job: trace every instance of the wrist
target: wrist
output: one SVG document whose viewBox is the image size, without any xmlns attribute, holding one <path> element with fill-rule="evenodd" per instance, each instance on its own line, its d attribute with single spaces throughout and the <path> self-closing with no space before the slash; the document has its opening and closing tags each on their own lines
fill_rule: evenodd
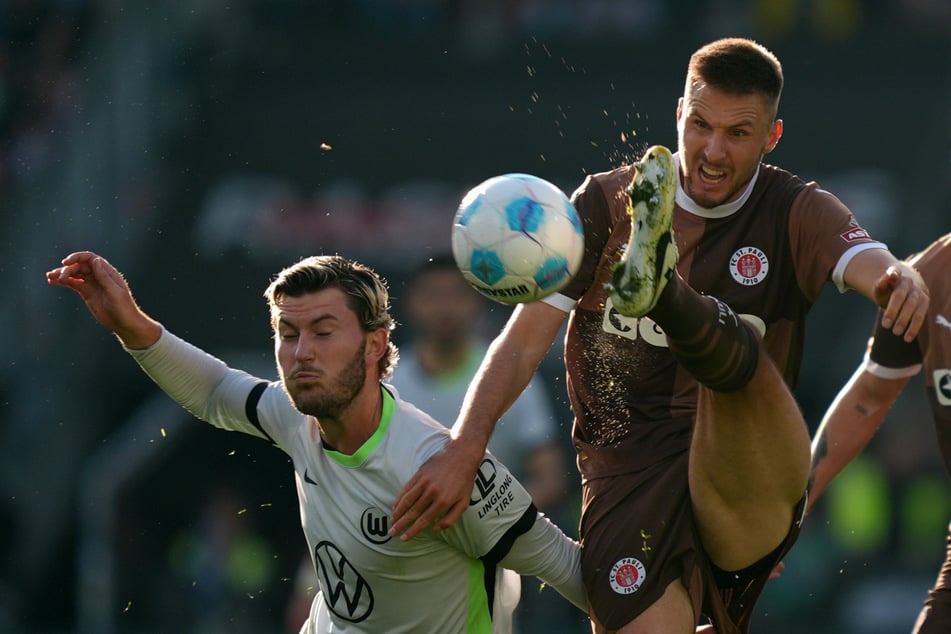
<svg viewBox="0 0 951 634">
<path fill-rule="evenodd" d="M 158 322 L 146 317 L 139 323 L 134 326 L 120 329 L 116 329 L 114 333 L 124 347 L 129 350 L 143 350 L 148 348 L 155 344 L 161 336 L 162 331 L 162 327 Z"/>
<path fill-rule="evenodd" d="M 472 465 L 477 465 L 482 458 L 486 450 L 487 442 L 483 440 L 466 436 L 455 436 L 450 440 L 450 445 L 459 459 Z"/>
</svg>

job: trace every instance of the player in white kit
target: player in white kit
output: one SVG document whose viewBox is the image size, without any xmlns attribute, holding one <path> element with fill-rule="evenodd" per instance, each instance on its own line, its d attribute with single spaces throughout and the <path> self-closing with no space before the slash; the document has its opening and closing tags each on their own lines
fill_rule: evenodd
<svg viewBox="0 0 951 634">
<path fill-rule="evenodd" d="M 303 530 L 316 568 L 319 590 L 302 633 L 334 632 L 503 632 L 510 628 L 511 611 L 517 601 L 518 583 L 507 582 L 504 569 L 539 577 L 584 611 L 586 602 L 581 582 L 578 544 L 537 511 L 527 493 L 502 464 L 487 452 L 476 476 L 468 510 L 453 528 L 425 533 L 408 542 L 389 535 L 389 512 L 398 493 L 423 462 L 447 445 L 449 430 L 400 397 L 386 382 L 398 355 L 388 336 L 393 327 L 386 284 L 371 269 L 336 255 L 306 258 L 282 271 L 267 288 L 280 381 L 268 382 L 235 369 L 168 332 L 138 307 L 123 276 L 103 258 L 87 251 L 66 257 L 61 266 L 47 273 L 48 283 L 77 290 L 98 323 L 115 333 L 127 351 L 162 389 L 198 418 L 220 428 L 255 435 L 274 443 L 293 459 Z"/>
</svg>

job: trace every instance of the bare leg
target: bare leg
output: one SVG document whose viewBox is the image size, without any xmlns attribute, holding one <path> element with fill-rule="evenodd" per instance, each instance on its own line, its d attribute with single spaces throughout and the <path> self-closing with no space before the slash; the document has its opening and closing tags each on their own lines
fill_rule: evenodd
<svg viewBox="0 0 951 634">
<path fill-rule="evenodd" d="M 758 364 L 750 382 L 733 392 L 717 392 L 701 385 L 696 423 L 690 453 L 689 484 L 699 530 L 705 546 L 715 564 L 725 570 L 738 570 L 754 563 L 777 547 L 789 531 L 796 503 L 801 499 L 807 485 L 810 456 L 810 440 L 808 430 L 793 396 L 768 357 L 761 350 Z"/>
<path fill-rule="evenodd" d="M 610 630 L 603 628 L 592 620 L 592 631 L 596 634 L 694 634 L 698 617 L 694 615 L 691 599 L 680 580 L 675 580 L 667 588 L 662 596 L 633 621 L 616 630 Z"/>
</svg>

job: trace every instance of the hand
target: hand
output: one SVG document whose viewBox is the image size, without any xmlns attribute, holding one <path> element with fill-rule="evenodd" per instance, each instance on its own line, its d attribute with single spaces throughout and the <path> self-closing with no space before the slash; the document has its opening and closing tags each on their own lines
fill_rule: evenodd
<svg viewBox="0 0 951 634">
<path fill-rule="evenodd" d="M 438 532 L 453 525 L 468 507 L 476 472 L 484 454 L 480 452 L 474 461 L 470 452 L 452 441 L 447 447 L 424 463 L 399 494 L 393 508 L 389 534 L 393 536 L 402 534 L 400 538 L 404 542 L 413 538 L 434 522 L 433 532 Z"/>
<path fill-rule="evenodd" d="M 51 285 L 69 288 L 75 291 L 81 296 L 90 312 L 98 323 L 116 334 L 127 347 L 137 349 L 147 348 L 157 340 L 161 333 L 161 326 L 143 313 L 134 300 L 128 285 L 122 274 L 103 258 L 92 252 L 74 252 L 62 260 L 62 265 L 46 273 L 47 282 Z"/>
<path fill-rule="evenodd" d="M 889 267 L 876 282 L 873 290 L 875 302 L 884 309 L 882 326 L 890 330 L 897 336 L 902 336 L 907 343 L 913 341 L 925 320 L 926 314 L 930 301 L 928 290 L 919 273 L 914 268 L 904 263 Z"/>
</svg>

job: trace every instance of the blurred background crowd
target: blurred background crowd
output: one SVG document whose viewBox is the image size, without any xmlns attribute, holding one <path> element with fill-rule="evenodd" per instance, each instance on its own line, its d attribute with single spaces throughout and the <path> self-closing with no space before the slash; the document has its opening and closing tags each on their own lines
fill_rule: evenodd
<svg viewBox="0 0 951 634">
<path fill-rule="evenodd" d="M 230 363 L 269 378 L 274 375 L 263 290 L 273 272 L 307 254 L 339 252 L 372 265 L 389 279 L 398 320 L 395 342 L 408 348 L 419 331 L 406 306 L 413 270 L 447 250 L 450 220 L 464 191 L 490 176 L 513 171 L 537 174 L 571 192 L 587 175 L 629 161 L 650 144 L 675 145 L 674 113 L 690 52 L 710 38 L 749 35 L 773 49 L 784 63 L 787 85 L 780 111 L 786 134 L 771 160 L 839 194 L 869 230 L 903 257 L 951 228 L 951 4 L 943 0 L 212 0 L 125 3 L 88 0 L 5 0 L 0 5 L 0 268 L 7 290 L 0 317 L 0 631 L 16 633 L 290 632 L 297 623 L 294 607 L 310 586 L 290 466 L 283 453 L 258 440 L 211 429 L 189 417 L 156 389 L 71 294 L 47 288 L 42 275 L 70 251 L 91 248 L 128 274 L 142 306 L 179 334 Z M 921 390 L 908 389 L 870 449 L 835 483 L 810 517 L 781 578 L 766 587 L 754 631 L 873 634 L 907 632 L 943 557 L 951 497 Z M 798 397 L 812 429 L 863 353 L 873 314 L 863 299 L 828 290 L 813 312 Z M 538 485 L 540 500 L 569 533 L 577 534 L 578 486 L 568 440 L 570 422 L 560 358 L 554 352 L 540 370 L 539 388 L 550 400 L 548 451 L 511 466 Z M 517 620 L 520 633 L 584 631 L 583 621 L 551 604 L 538 584 L 526 584 Z M 487 338 L 506 319 L 507 308 L 481 303 L 468 328 Z"/>
</svg>

